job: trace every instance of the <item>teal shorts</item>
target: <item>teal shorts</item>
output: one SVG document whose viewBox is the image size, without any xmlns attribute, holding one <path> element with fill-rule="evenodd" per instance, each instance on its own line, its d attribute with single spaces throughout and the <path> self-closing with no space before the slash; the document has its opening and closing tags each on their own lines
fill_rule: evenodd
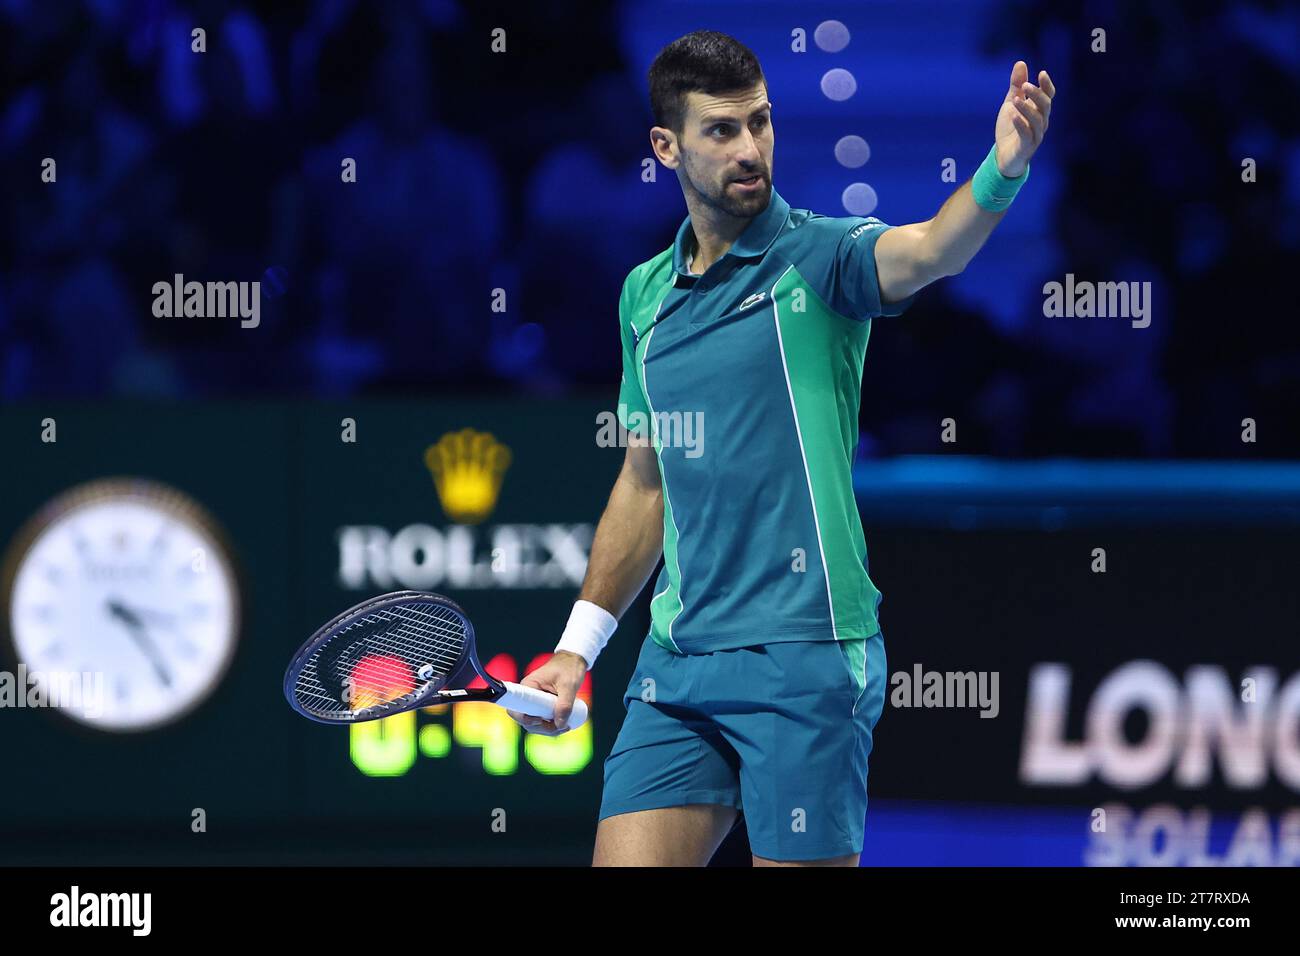
<svg viewBox="0 0 1300 956">
<path fill-rule="evenodd" d="M 867 802 L 867 775 L 874 728 L 882 712 L 887 681 L 883 634 L 869 638 L 774 643 L 686 656 L 666 650 L 647 637 L 623 699 L 627 716 L 605 764 L 600 819 L 635 811 L 695 804 L 715 804 L 742 810 L 753 854 L 777 861 L 815 860 L 861 853 Z"/>
</svg>

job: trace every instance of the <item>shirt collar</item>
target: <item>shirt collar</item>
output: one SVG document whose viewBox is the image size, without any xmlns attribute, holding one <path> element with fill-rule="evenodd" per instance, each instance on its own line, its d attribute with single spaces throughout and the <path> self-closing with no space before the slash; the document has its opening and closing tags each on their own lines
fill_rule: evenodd
<svg viewBox="0 0 1300 956">
<path fill-rule="evenodd" d="M 768 207 L 750 222 L 725 255 L 740 257 L 756 257 L 765 254 L 785 226 L 791 207 L 773 187 Z M 688 270 L 689 246 L 694 240 L 689 214 L 683 221 L 676 234 L 674 242 L 673 260 L 675 272 L 694 279 L 699 277 Z"/>
</svg>

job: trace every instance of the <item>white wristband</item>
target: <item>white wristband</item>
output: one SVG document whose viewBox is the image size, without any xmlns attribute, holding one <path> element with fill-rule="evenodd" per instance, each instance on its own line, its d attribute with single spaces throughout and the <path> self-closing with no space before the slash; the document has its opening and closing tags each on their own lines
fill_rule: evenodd
<svg viewBox="0 0 1300 956">
<path fill-rule="evenodd" d="M 618 623 L 616 618 L 603 608 L 589 601 L 579 600 L 574 605 L 562 636 L 555 650 L 576 653 L 585 659 L 589 670 L 593 665 L 597 657 L 616 629 Z"/>
</svg>

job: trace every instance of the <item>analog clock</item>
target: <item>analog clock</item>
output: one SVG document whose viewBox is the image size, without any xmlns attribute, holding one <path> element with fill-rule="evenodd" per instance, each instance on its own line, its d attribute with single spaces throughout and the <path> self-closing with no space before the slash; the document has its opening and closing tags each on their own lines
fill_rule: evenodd
<svg viewBox="0 0 1300 956">
<path fill-rule="evenodd" d="M 204 701 L 222 679 L 235 649 L 239 616 L 238 584 L 233 562 L 218 528 L 197 503 L 175 489 L 155 482 L 133 479 L 110 479 L 77 486 L 53 500 L 20 531 L 9 548 L 0 582 L 5 621 L 16 660 L 25 668 L 28 687 L 44 684 L 46 701 L 74 719 L 107 732 L 146 731 L 175 720 Z"/>
</svg>

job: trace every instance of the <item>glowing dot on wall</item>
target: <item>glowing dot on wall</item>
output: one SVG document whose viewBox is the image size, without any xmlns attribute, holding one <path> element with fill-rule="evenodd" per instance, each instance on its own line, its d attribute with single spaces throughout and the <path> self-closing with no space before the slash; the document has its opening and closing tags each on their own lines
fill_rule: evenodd
<svg viewBox="0 0 1300 956">
<path fill-rule="evenodd" d="M 853 96 L 857 87 L 855 76 L 847 70 L 840 68 L 835 68 L 826 72 L 821 79 L 820 85 L 823 93 L 826 97 L 834 101 L 844 101 Z"/>
<path fill-rule="evenodd" d="M 849 135 L 841 138 L 836 144 L 834 149 L 835 157 L 842 166 L 849 168 L 857 168 L 865 164 L 870 159 L 870 148 L 867 142 L 861 136 Z"/>
<path fill-rule="evenodd" d="M 867 216 L 872 214 L 878 203 L 878 198 L 874 189 L 866 183 L 856 182 L 845 188 L 842 195 L 842 203 L 845 209 L 849 214 L 857 216 Z"/>
<path fill-rule="evenodd" d="M 815 28 L 814 41 L 819 48 L 826 52 L 835 53 L 844 49 L 850 41 L 850 33 L 847 27 L 842 22 L 835 20 L 825 20 Z"/>
</svg>

